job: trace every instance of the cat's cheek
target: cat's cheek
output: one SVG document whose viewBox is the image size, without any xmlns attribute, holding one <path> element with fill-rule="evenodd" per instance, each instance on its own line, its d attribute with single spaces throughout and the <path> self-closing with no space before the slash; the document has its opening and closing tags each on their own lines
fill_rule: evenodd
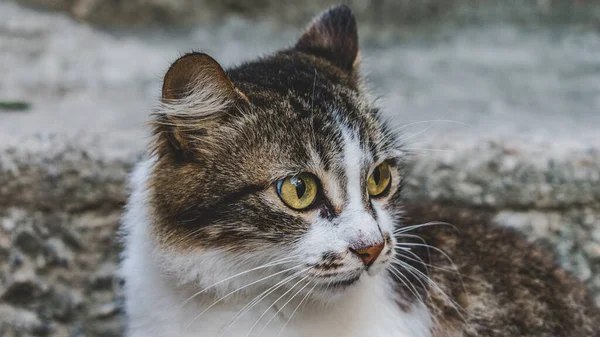
<svg viewBox="0 0 600 337">
<path fill-rule="evenodd" d="M 313 265 L 318 264 L 328 255 L 335 254 L 337 255 L 344 254 L 348 246 L 347 242 L 340 237 L 337 232 L 335 227 L 328 221 L 322 220 L 318 220 L 310 226 L 310 227 L 298 242 L 295 248 L 295 253 L 299 255 L 299 259 L 308 265 Z"/>
</svg>

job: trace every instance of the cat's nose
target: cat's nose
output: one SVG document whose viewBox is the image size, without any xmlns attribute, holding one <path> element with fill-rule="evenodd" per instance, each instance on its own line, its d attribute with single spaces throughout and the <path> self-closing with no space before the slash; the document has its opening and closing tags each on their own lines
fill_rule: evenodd
<svg viewBox="0 0 600 337">
<path fill-rule="evenodd" d="M 349 247 L 349 250 L 360 258 L 367 267 L 372 265 L 374 261 L 375 261 L 382 251 L 385 245 L 383 241 L 377 244 L 364 247 L 357 248 Z"/>
</svg>

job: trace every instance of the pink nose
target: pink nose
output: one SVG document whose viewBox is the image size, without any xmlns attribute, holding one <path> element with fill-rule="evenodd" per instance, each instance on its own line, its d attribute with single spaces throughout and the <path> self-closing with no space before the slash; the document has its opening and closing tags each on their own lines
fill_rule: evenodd
<svg viewBox="0 0 600 337">
<path fill-rule="evenodd" d="M 357 249 L 349 248 L 349 250 L 360 258 L 366 266 L 372 265 L 382 251 L 386 243 L 382 242 L 377 244 Z"/>
</svg>

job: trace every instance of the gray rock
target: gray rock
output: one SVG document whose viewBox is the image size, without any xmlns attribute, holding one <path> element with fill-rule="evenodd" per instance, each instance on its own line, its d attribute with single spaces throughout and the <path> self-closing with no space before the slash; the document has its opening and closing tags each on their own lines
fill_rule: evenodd
<svg viewBox="0 0 600 337">
<path fill-rule="evenodd" d="M 592 271 L 583 253 L 576 253 L 573 260 L 573 268 L 574 268 L 577 275 L 581 280 L 585 281 L 589 281 L 593 275 Z"/>
<path fill-rule="evenodd" d="M 50 307 L 53 317 L 62 322 L 72 321 L 75 316 L 84 303 L 83 296 L 75 291 L 71 290 L 62 287 L 58 290 L 55 290 L 50 301 L 49 300 Z"/>
<path fill-rule="evenodd" d="M 0 261 L 8 261 L 10 254 L 11 243 L 9 239 L 7 234 L 5 233 L 0 229 Z"/>
<path fill-rule="evenodd" d="M 69 267 L 72 265 L 74 257 L 72 252 L 69 249 L 64 243 L 63 241 L 57 238 L 51 238 L 44 244 L 44 250 L 47 261 L 50 265 L 64 267 Z"/>
<path fill-rule="evenodd" d="M 8 266 L 11 271 L 13 271 L 19 268 L 25 263 L 26 263 L 27 259 L 18 249 L 15 249 L 11 250 L 10 255 L 8 261 Z"/>
<path fill-rule="evenodd" d="M 100 304 L 95 306 L 90 313 L 90 317 L 97 319 L 104 319 L 112 317 L 120 313 L 121 308 L 120 304 L 116 301 L 111 301 L 111 302 Z"/>
<path fill-rule="evenodd" d="M 2 228 L 7 232 L 11 232 L 16 228 L 17 224 L 17 222 L 26 217 L 26 213 L 22 210 L 17 208 L 9 208 L 6 213 L 8 214 L 2 218 L 1 225 L 2 223 Z"/>
<path fill-rule="evenodd" d="M 600 243 L 600 225 L 597 225 L 597 228 L 592 229 L 591 233 L 591 237 L 595 242 Z"/>
<path fill-rule="evenodd" d="M 84 248 L 85 247 L 85 243 L 83 242 L 83 238 L 76 232 L 73 230 L 69 228 L 62 228 L 61 232 L 62 236 L 62 238 L 66 244 L 67 244 L 72 248 L 76 250 L 80 250 Z"/>
<path fill-rule="evenodd" d="M 27 333 L 44 336 L 47 335 L 53 331 L 52 324 L 43 321 L 33 312 L 21 309 L 14 308 L 6 305 L 0 304 L 0 324 L 2 324 L 4 329 L 9 332 L 9 337 L 11 332 L 17 334 L 14 336 L 22 336 L 21 333 Z"/>
<path fill-rule="evenodd" d="M 125 324 L 123 319 L 114 319 L 112 320 L 98 320 L 92 321 L 87 324 L 85 328 L 87 335 L 95 336 L 100 337 L 123 337 L 123 332 L 125 329 Z"/>
<path fill-rule="evenodd" d="M 89 280 L 92 289 L 97 290 L 113 290 L 116 281 L 115 277 L 116 269 L 116 264 L 112 263 L 103 263 L 91 276 Z"/>
<path fill-rule="evenodd" d="M 589 260 L 595 263 L 600 263 L 600 243 L 596 242 L 591 242 L 591 241 L 584 244 L 583 250 Z"/>
<path fill-rule="evenodd" d="M 47 291 L 47 287 L 29 270 L 27 271 L 19 271 L 8 276 L 0 292 L 0 300 L 5 302 L 22 306 L 22 305 L 26 305 L 38 299 Z"/>
<path fill-rule="evenodd" d="M 85 331 L 83 327 L 79 325 L 75 325 L 71 330 L 69 334 L 69 337 L 84 337 L 86 336 Z"/>
<path fill-rule="evenodd" d="M 13 240 L 13 244 L 17 247 L 22 251 L 28 254 L 32 255 L 36 255 L 41 252 L 44 245 L 43 239 L 38 235 L 34 231 L 31 227 L 27 226 L 19 226 L 15 231 Z"/>
</svg>

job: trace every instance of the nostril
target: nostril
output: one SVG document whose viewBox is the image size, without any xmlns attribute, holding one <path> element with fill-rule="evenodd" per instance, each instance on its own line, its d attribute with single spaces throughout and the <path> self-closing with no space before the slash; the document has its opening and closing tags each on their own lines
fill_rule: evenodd
<svg viewBox="0 0 600 337">
<path fill-rule="evenodd" d="M 356 255 L 364 261 L 364 260 L 369 259 L 371 255 L 367 252 L 363 253 L 361 253 L 358 251 L 352 248 L 349 248 L 349 249 L 352 253 Z"/>
<path fill-rule="evenodd" d="M 350 251 L 361 259 L 366 266 L 369 266 L 373 264 L 382 251 L 386 243 L 382 242 L 377 244 L 369 246 L 363 247 L 357 249 L 350 247 L 349 248 Z"/>
</svg>

